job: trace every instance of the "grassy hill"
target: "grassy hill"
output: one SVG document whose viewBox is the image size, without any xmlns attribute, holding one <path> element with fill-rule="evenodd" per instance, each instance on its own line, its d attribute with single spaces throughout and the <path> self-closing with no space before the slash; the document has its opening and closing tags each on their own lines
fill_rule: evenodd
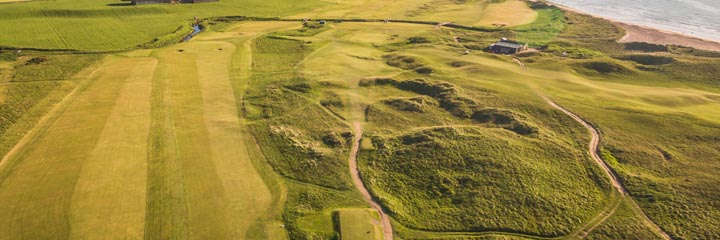
<svg viewBox="0 0 720 240">
<path fill-rule="evenodd" d="M 0 36 L 1 46 L 57 49 L 53 50 L 0 51 L 0 137 L 0 217 L 0 237 L 47 239 L 116 237 L 154 239 L 379 239 L 385 229 L 379 217 L 357 188 L 365 186 L 391 218 L 395 237 L 405 239 L 661 239 L 652 222 L 674 238 L 719 238 L 717 196 L 720 123 L 719 54 L 681 47 L 616 42 L 624 32 L 608 22 L 537 3 L 515 1 L 381 0 L 358 1 L 222 1 L 218 3 L 129 6 L 125 2 L 56 0 L 0 4 L 0 17 L 10 33 Z M 176 43 L 194 17 L 229 16 L 398 19 L 454 23 L 482 27 L 474 31 L 420 24 L 368 22 L 331 22 L 325 25 L 283 21 L 243 21 L 239 18 L 206 18 L 206 31 L 186 43 Z M 587 151 L 591 134 L 577 121 L 548 104 L 546 97 L 584 119 L 601 133 L 600 154 L 625 186 L 629 196 L 620 195 Z M 495 55 L 479 51 L 503 36 L 546 48 L 513 56 Z M 352 181 L 349 159 L 358 133 L 362 130 L 358 162 L 361 181 Z M 517 10 L 515 18 L 497 13 L 510 9 Z M 96 52 L 89 55 L 60 48 Z"/>
</svg>

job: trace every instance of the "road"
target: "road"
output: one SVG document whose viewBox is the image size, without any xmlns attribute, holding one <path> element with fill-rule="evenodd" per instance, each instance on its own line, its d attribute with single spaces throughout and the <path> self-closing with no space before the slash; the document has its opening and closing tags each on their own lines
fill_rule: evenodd
<svg viewBox="0 0 720 240">
<path fill-rule="evenodd" d="M 359 150 L 362 137 L 362 128 L 360 122 L 353 122 L 353 128 L 355 133 L 349 157 L 349 166 L 353 182 L 356 187 L 360 192 L 367 203 L 374 209 L 378 212 L 381 218 L 382 227 L 383 231 L 383 236 L 384 240 L 393 240 L 393 232 L 392 227 L 389 216 L 385 213 L 380 204 L 375 201 L 372 197 L 362 181 L 360 175 L 357 165 L 357 158 Z"/>
</svg>

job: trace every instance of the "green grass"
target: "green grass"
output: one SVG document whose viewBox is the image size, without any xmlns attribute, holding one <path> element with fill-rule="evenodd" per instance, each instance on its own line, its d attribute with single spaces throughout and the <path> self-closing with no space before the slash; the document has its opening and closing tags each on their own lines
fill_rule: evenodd
<svg viewBox="0 0 720 240">
<path fill-rule="evenodd" d="M 538 95 L 542 93 L 590 122 L 602 132 L 602 154 L 647 215 L 674 238 L 720 238 L 714 219 L 720 218 L 716 203 L 720 178 L 713 174 L 719 167 L 720 92 L 715 75 L 720 64 L 713 53 L 682 48 L 614 43 L 624 32 L 606 21 L 532 4 L 538 15 L 536 22 L 496 32 L 437 29 L 425 25 L 366 23 L 331 23 L 318 29 L 303 29 L 295 22 L 222 22 L 189 42 L 159 49 L 112 54 L 100 62 L 101 55 L 28 51 L 18 56 L 3 51 L 0 64 L 0 150 L 4 152 L 21 142 L 0 169 L 0 235 L 42 239 L 117 237 L 156 239 L 331 239 L 349 236 L 366 237 L 369 216 L 364 202 L 349 179 L 347 159 L 352 135 L 349 122 L 361 121 L 365 134 L 359 161 L 364 182 L 392 217 L 396 236 L 406 239 L 515 239 L 564 236 L 596 227 L 587 237 L 593 239 L 656 238 L 627 197 L 607 220 L 597 220 L 617 203 L 607 178 L 586 153 L 588 134 L 577 122 L 547 105 Z M 281 16 L 312 9 L 307 15 L 351 17 L 374 11 L 372 17 L 425 18 L 472 20 L 470 9 L 485 9 L 486 1 L 383 1 L 284 4 L 281 0 L 240 2 L 236 1 L 194 5 L 104 6 L 111 1 L 60 1 L 4 4 L 0 16 L 13 34 L 0 36 L 0 46 L 105 50 L 161 46 L 172 43 L 192 16 L 246 15 Z M 478 53 L 459 55 L 464 48 L 481 49 L 503 35 L 538 45 L 549 45 L 548 51 L 520 56 L 529 68 L 523 71 L 510 57 Z M 451 37 L 460 36 L 461 47 Z"/>
<path fill-rule="evenodd" d="M 92 54 L 82 55 L 74 54 L 76 55 L 53 55 L 28 57 L 25 61 L 20 62 L 16 68 L 15 74 L 12 81 L 17 82 L 48 81 L 57 80 L 64 80 L 69 78 L 78 72 L 101 59 L 101 55 Z"/>
<path fill-rule="evenodd" d="M 290 239 L 331 239 L 337 237 L 338 233 L 335 232 L 331 214 L 333 210 L 338 208 L 359 207 L 364 207 L 365 203 L 353 192 L 344 192 L 291 181 L 289 183 L 288 200 L 283 217 Z"/>
<path fill-rule="evenodd" d="M 84 174 L 99 174 L 104 170 L 91 168 L 93 162 L 101 161 L 107 157 L 102 148 L 95 148 L 97 143 L 113 136 L 104 135 L 106 119 L 111 118 L 117 98 L 126 94 L 139 92 L 135 89 L 123 87 L 134 66 L 121 61 L 115 61 L 115 67 L 96 75 L 94 81 L 82 89 L 72 101 L 63 106 L 63 111 L 59 113 L 45 126 L 11 158 L 4 161 L 0 174 L 2 181 L 0 188 L 0 200 L 5 207 L 0 210 L 4 216 L 13 216 L 3 219 L 2 235 L 12 238 L 23 237 L 44 239 L 70 236 L 89 237 L 93 234 L 102 234 L 101 231 L 85 232 L 95 226 L 91 222 L 97 214 L 102 215 L 106 221 L 112 219 L 122 226 L 123 232 L 131 236 L 142 232 L 142 212 L 134 208 L 138 206 L 144 210 L 144 176 L 139 176 L 132 178 L 133 174 L 143 174 L 134 168 L 125 168 L 119 167 L 135 164 L 135 160 L 119 164 L 117 174 L 129 176 L 133 181 L 107 182 L 108 186 L 119 184 L 109 192 L 97 191 L 89 191 L 83 186 L 85 181 L 93 181 Z M 101 199 L 110 200 L 119 200 L 123 204 L 110 208 L 103 207 Z M 109 194 L 108 198 L 96 198 L 85 195 L 87 193 Z M 85 209 L 81 204 L 91 201 L 98 208 Z M 118 152 L 106 152 L 110 155 L 125 151 L 123 147 L 117 147 Z M 140 132 L 127 132 L 131 134 L 138 134 L 148 129 L 134 129 Z M 119 229 L 113 226 L 105 224 L 106 230 Z M 70 221 L 75 224 L 75 228 L 68 228 Z M 142 151 L 139 160 L 146 156 Z M 143 148 L 142 144 L 131 147 Z M 124 111 L 118 108 L 116 114 Z M 138 183 L 141 188 L 134 188 Z M 135 197 L 139 190 L 139 197 Z M 85 214 L 96 213 L 91 216 Z"/>
<path fill-rule="evenodd" d="M 376 150 L 362 153 L 363 173 L 373 192 L 392 213 L 395 218 L 412 228 L 443 231 L 505 231 L 546 236 L 562 236 L 571 230 L 576 222 L 584 222 L 602 203 L 604 186 L 598 186 L 588 177 L 597 174 L 577 171 L 585 167 L 570 164 L 578 153 L 572 154 L 573 150 L 561 146 L 528 140 L 514 134 L 498 130 L 487 130 L 477 127 L 440 128 L 421 130 L 388 138 L 372 137 Z M 560 192 L 551 189 L 565 189 Z"/>
<path fill-rule="evenodd" d="M 413 71 L 416 66 L 396 68 L 388 65 L 383 53 L 371 45 L 353 43 L 352 37 L 341 33 L 353 32 L 355 36 L 374 31 L 371 24 L 333 24 L 334 30 L 306 39 L 322 45 L 302 63 L 302 72 L 311 76 L 319 75 L 322 81 L 337 82 L 338 86 L 330 85 L 324 89 L 343 95 L 357 96 L 355 102 L 346 100 L 342 115 L 367 121 L 368 138 L 382 139 L 389 150 L 371 150 L 360 154 L 363 175 L 375 194 L 399 222 L 414 228 L 447 231 L 478 231 L 496 230 L 553 236 L 569 232 L 578 223 L 590 219 L 602 205 L 607 184 L 596 169 L 586 167 L 576 161 L 587 161 L 574 143 L 548 135 L 567 134 L 568 129 L 548 114 L 535 112 L 536 105 L 525 102 L 513 103 L 527 97 L 510 87 L 493 86 L 514 97 L 505 96 L 479 83 L 466 79 L 465 75 L 482 68 L 491 78 L 502 77 L 507 73 L 477 63 L 481 59 L 464 60 L 473 62 L 454 74 L 449 63 L 460 60 L 449 51 L 419 50 L 428 47 L 423 45 L 401 47 L 395 56 L 413 57 L 415 61 L 436 70 L 430 77 L 449 81 L 455 86 L 447 87 L 441 81 L 421 82 L 398 82 L 390 86 L 378 84 L 365 88 L 352 87 L 361 78 L 398 74 L 397 80 L 420 76 Z M 486 143 L 489 149 L 512 149 L 505 156 L 488 156 L 486 161 L 517 159 L 517 163 L 506 163 L 504 170 L 514 169 L 518 172 L 547 171 L 530 174 L 536 182 L 528 183 L 527 201 L 538 200 L 525 209 L 512 202 L 522 184 L 512 188 L 514 194 L 498 192 L 494 203 L 484 203 L 480 189 L 505 189 L 507 184 L 513 184 L 517 174 L 509 174 L 502 178 L 502 170 L 493 178 L 474 177 L 476 162 L 468 163 L 464 156 L 476 156 L 496 151 L 482 151 Z M 543 141 L 559 141 L 547 146 L 529 137 L 520 136 L 495 125 L 505 121 L 479 123 L 469 118 L 474 107 L 520 108 L 516 117 L 542 125 Z M 554 185 L 573 183 L 565 189 L 571 189 L 575 197 L 586 194 L 585 198 L 545 201 L 539 194 Z M 425 100 L 420 111 L 399 107 L 397 99 L 411 99 L 419 94 L 425 95 L 433 100 Z M 472 133 L 457 135 L 432 134 L 435 124 L 439 130 L 445 125 L 468 125 L 458 128 Z M 425 142 L 403 144 L 402 138 L 415 139 L 409 135 L 417 134 L 420 140 L 426 134 L 436 136 Z M 458 114 L 453 101 L 468 101 L 469 115 Z M 541 219 L 529 224 L 511 215 L 511 211 L 523 216 L 531 215 Z M 558 213 L 544 212 L 552 209 L 576 209 L 570 215 L 554 218 Z M 565 153 L 569 155 L 544 155 L 541 149 L 555 147 L 564 149 L 550 152 Z M 492 210 L 473 206 L 501 206 L 506 204 L 514 206 L 512 210 L 500 208 Z M 550 176 L 561 170 L 566 179 L 544 179 L 539 176 Z M 532 206 L 559 203 L 568 205 L 537 208 Z M 322 65 L 325 61 L 346 62 L 353 64 Z M 527 156 L 533 156 L 528 163 L 532 170 L 522 167 Z M 504 217 L 493 219 L 480 219 L 480 215 L 490 216 L 499 215 Z M 483 226 L 465 224 L 474 222 L 491 223 Z M 452 185 L 467 177 L 466 185 Z M 356 111 L 366 114 L 358 118 Z M 545 160 L 549 161 L 541 167 L 539 163 Z M 342 49 L 345 54 L 337 53 L 336 49 Z M 518 67 L 508 63 L 505 67 Z M 511 138 L 513 143 L 504 146 Z M 458 90 L 458 95 L 449 94 Z M 415 37 L 419 33 L 408 33 Z M 552 134 L 546 131 L 559 131 Z M 482 181 L 487 181 L 483 188 Z"/>
<path fill-rule="evenodd" d="M 229 75 L 230 60 L 235 50 L 234 45 L 223 42 L 201 41 L 159 51 L 154 55 L 160 60 L 159 71 L 156 77 L 167 95 L 157 101 L 158 128 L 155 145 L 159 149 L 150 155 L 157 159 L 151 166 L 149 192 L 152 201 L 148 202 L 148 208 L 155 212 L 147 216 L 148 230 L 147 239 L 173 237 L 210 238 L 243 238 L 252 223 L 265 214 L 271 202 L 272 195 L 253 166 L 253 162 L 248 156 L 244 138 L 241 134 L 235 94 Z M 183 66 L 182 71 L 174 70 L 179 66 Z M 177 220 L 165 216 L 178 216 Z"/>
<path fill-rule="evenodd" d="M 164 41 L 162 36 L 171 35 L 180 27 L 188 26 L 195 16 L 203 18 L 218 16 L 240 15 L 276 17 L 306 11 L 326 4 L 319 1 L 290 2 L 282 0 L 225 0 L 215 3 L 191 4 L 167 4 L 140 6 L 128 6 L 128 2 L 117 0 L 60 0 L 58 1 L 38 1 L 14 4 L 4 4 L 0 10 L 0 18 L 4 26 L 4 30 L 13 34 L 3 34 L 0 38 L 0 46 L 51 49 L 104 50 L 124 50 L 151 42 Z"/>
<path fill-rule="evenodd" d="M 533 46 L 542 46 L 555 39 L 555 37 L 561 33 L 566 27 L 565 12 L 556 7 L 549 7 L 539 4 L 534 8 L 538 13 L 537 19 L 530 24 L 518 26 L 511 29 L 516 33 L 517 40 Z"/>
<path fill-rule="evenodd" d="M 603 223 L 596 229 L 587 235 L 586 239 L 598 240 L 605 239 L 634 239 L 638 240 L 651 239 L 659 239 L 659 236 L 647 227 L 643 223 L 634 213 L 627 203 L 622 203 L 612 216 Z"/>
<path fill-rule="evenodd" d="M 314 98 L 316 85 L 307 83 L 308 80 L 298 76 L 292 72 L 294 66 L 303 58 L 306 48 L 312 47 L 300 41 L 273 37 L 263 37 L 256 40 L 253 49 L 253 68 L 255 72 L 251 79 L 251 88 L 248 89 L 246 97 L 247 103 L 244 107 L 247 119 L 256 120 L 250 126 L 254 134 L 258 139 L 268 160 L 275 170 L 288 178 L 338 189 L 350 189 L 349 177 L 346 164 L 347 149 L 342 147 L 347 146 L 348 139 L 341 140 L 340 145 L 332 145 L 325 141 L 326 137 L 332 135 L 339 136 L 349 132 L 349 127 L 323 108 Z M 294 87 L 303 82 L 307 84 L 302 88 Z"/>
<path fill-rule="evenodd" d="M 340 230 L 340 239 L 347 240 L 382 240 L 382 227 L 380 223 L 380 219 L 375 210 L 371 209 L 341 209 L 336 212 L 336 220 Z"/>
</svg>

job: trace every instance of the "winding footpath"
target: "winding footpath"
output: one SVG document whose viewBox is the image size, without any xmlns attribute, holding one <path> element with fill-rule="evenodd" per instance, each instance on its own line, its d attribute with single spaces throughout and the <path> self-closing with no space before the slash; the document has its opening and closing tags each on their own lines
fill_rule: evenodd
<svg viewBox="0 0 720 240">
<path fill-rule="evenodd" d="M 608 165 L 598 154 L 598 147 L 600 140 L 599 132 L 594 127 L 572 112 L 554 102 L 545 96 L 541 96 L 548 104 L 566 114 L 585 127 L 591 133 L 592 137 L 588 147 L 590 153 L 592 158 L 604 171 L 611 181 L 613 186 L 623 197 L 627 197 L 628 202 L 631 206 L 640 216 L 647 226 L 652 228 L 657 233 L 665 240 L 671 240 L 672 238 L 656 224 L 650 219 L 647 216 L 641 209 L 634 200 L 629 197 L 626 189 L 621 183 Z M 612 214 L 608 214 L 600 223 L 607 219 Z M 596 227 L 595 225 L 590 231 Z"/>
<path fill-rule="evenodd" d="M 365 186 L 360 177 L 360 174 L 357 165 L 357 158 L 362 137 L 362 128 L 360 122 L 353 122 L 353 128 L 355 133 L 349 157 L 349 166 L 353 182 L 362 195 L 365 201 L 374 209 L 379 213 L 381 220 L 384 240 L 393 240 L 393 231 L 389 216 L 384 211 L 379 203 L 374 200 Z"/>
</svg>

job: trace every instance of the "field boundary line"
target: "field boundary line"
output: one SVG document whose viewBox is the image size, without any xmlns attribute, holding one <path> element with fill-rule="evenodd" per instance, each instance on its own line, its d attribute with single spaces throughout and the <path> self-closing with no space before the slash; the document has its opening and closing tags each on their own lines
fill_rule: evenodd
<svg viewBox="0 0 720 240">
<path fill-rule="evenodd" d="M 107 60 L 105 58 L 100 65 L 99 63 L 89 67 L 92 71 L 88 73 L 86 78 L 80 77 L 83 72 L 82 71 L 69 79 L 82 79 L 71 92 L 66 95 L 57 103 L 42 117 L 35 123 L 33 128 L 28 131 L 2 158 L 0 161 L 0 172 L 4 171 L 9 162 L 16 156 L 21 153 L 21 150 L 30 142 L 36 139 L 41 133 L 45 131 L 49 124 L 55 121 L 74 99 L 79 92 L 83 91 L 93 82 L 98 71 L 105 65 Z"/>
</svg>

